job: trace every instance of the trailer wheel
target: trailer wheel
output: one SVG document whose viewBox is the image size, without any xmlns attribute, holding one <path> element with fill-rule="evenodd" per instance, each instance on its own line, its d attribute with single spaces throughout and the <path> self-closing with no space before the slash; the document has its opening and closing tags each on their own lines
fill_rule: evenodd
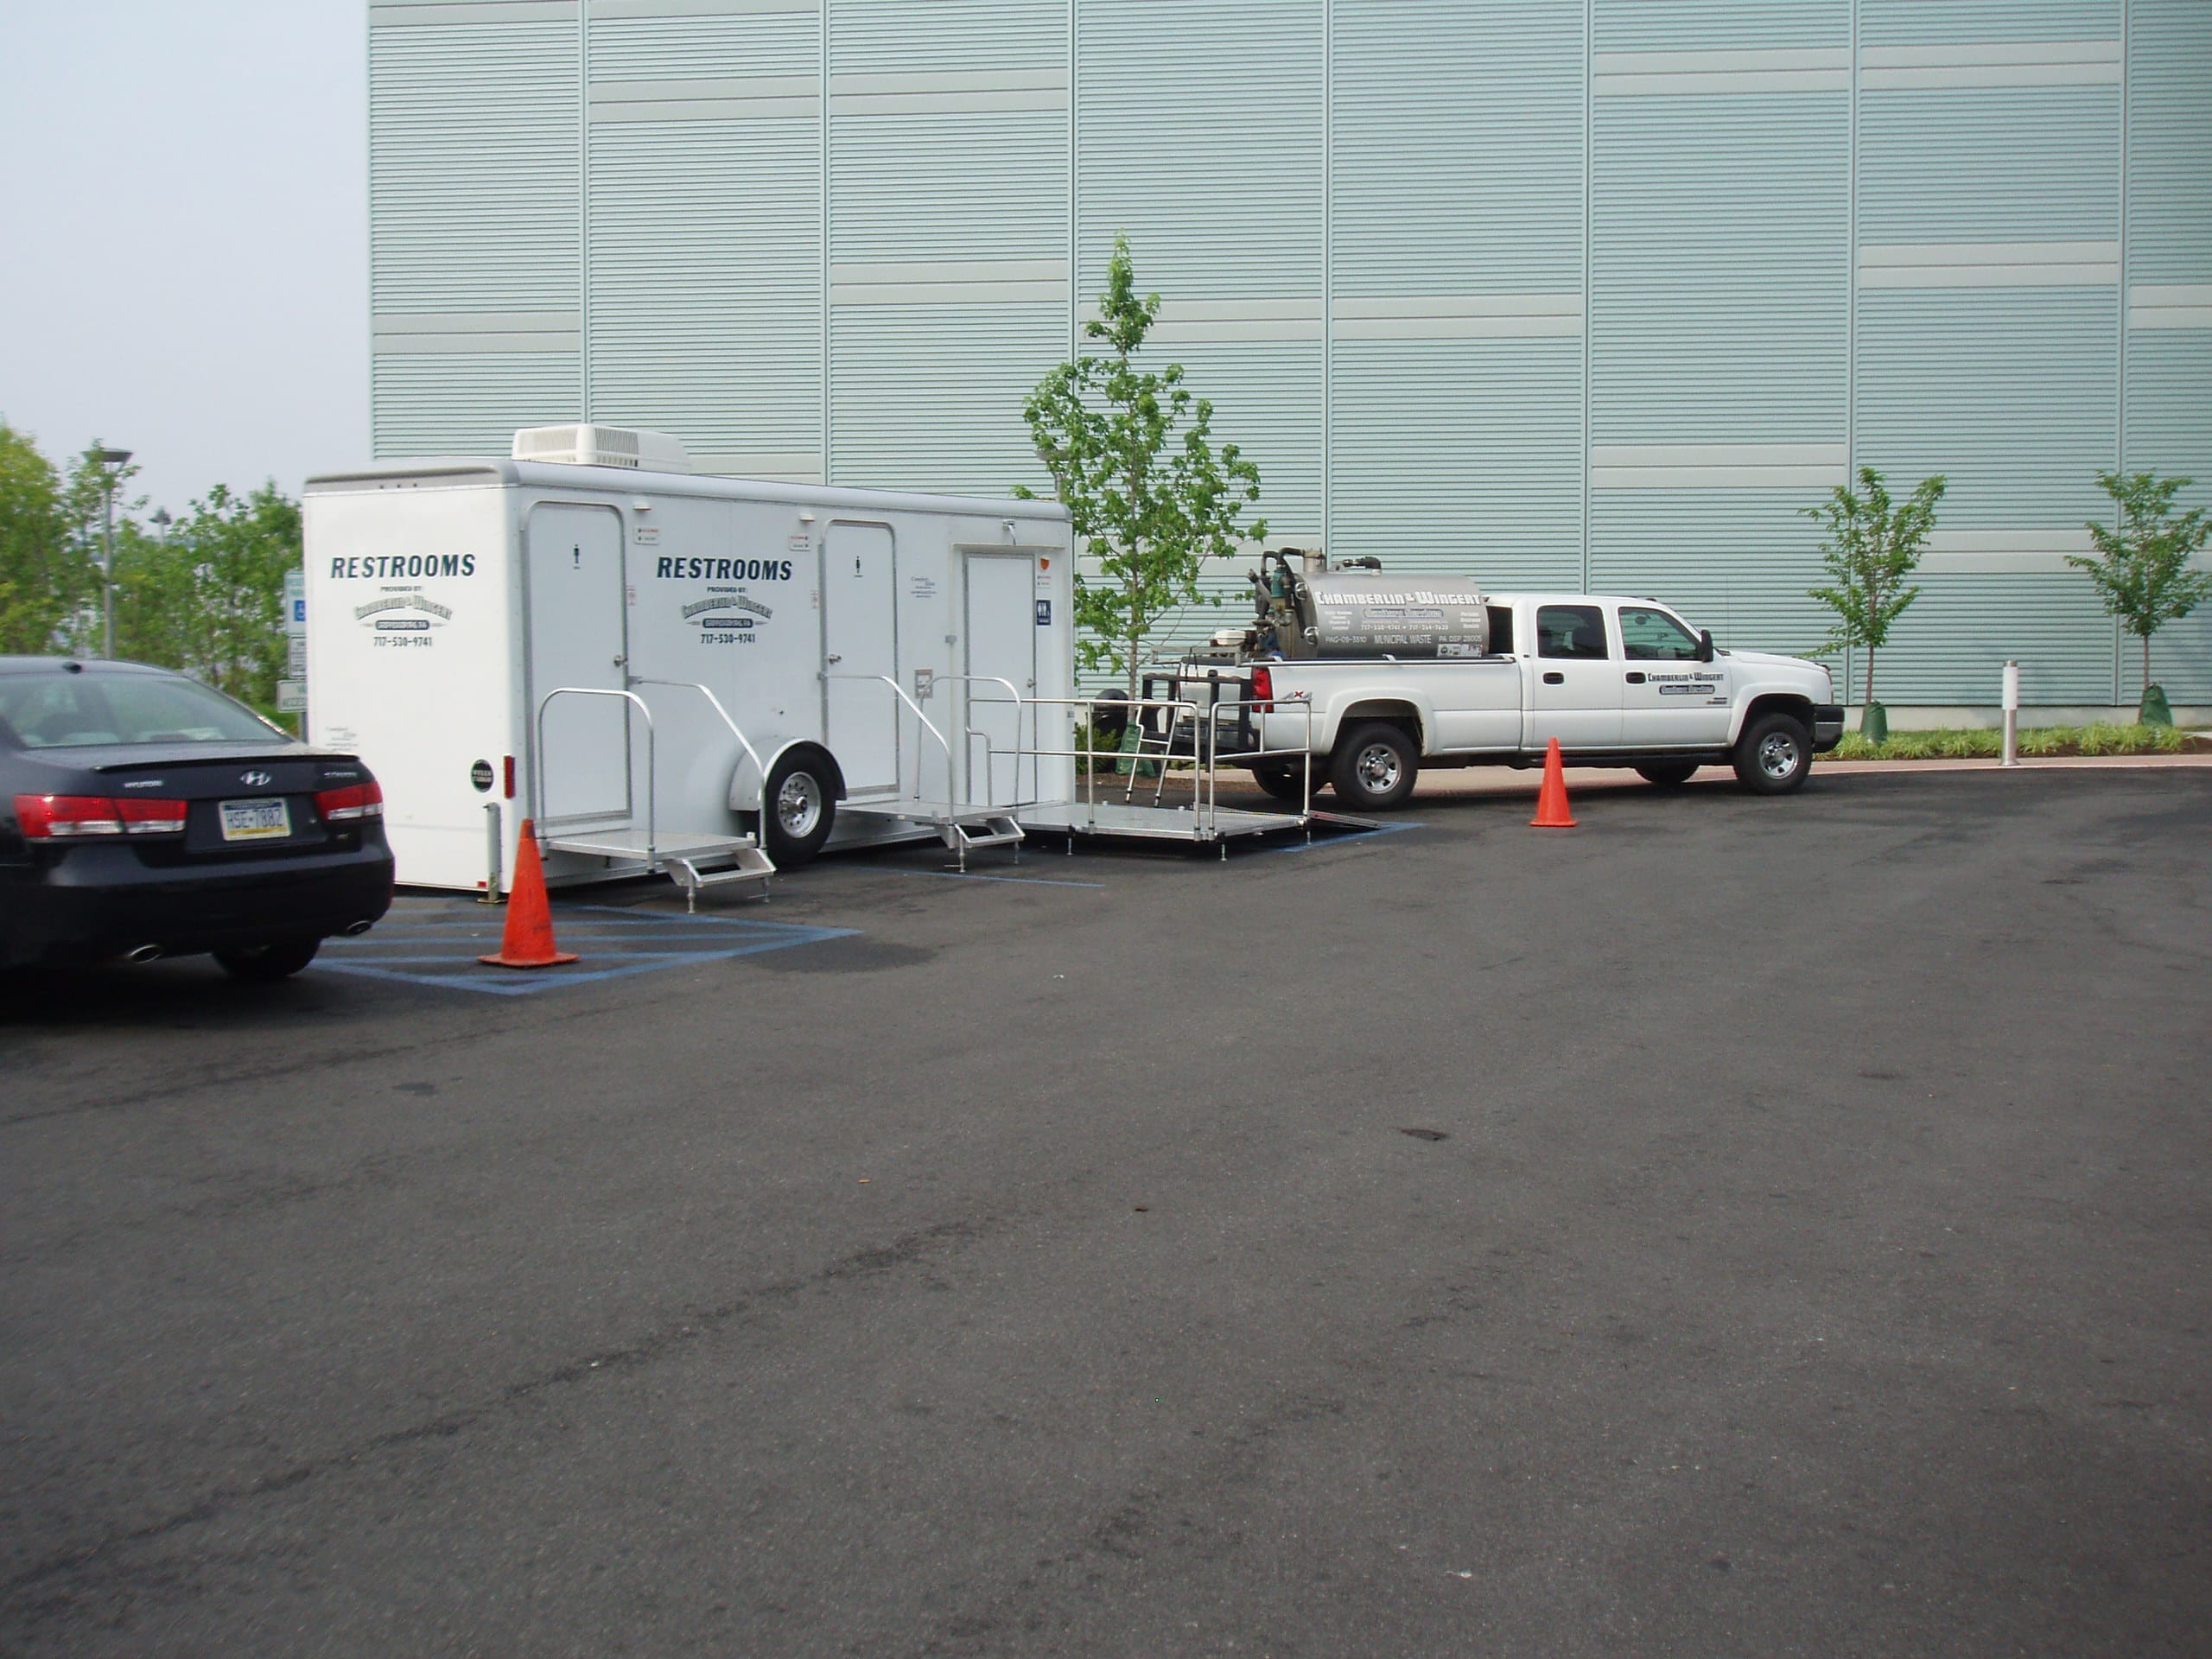
<svg viewBox="0 0 2212 1659">
<path fill-rule="evenodd" d="M 1811 734 L 1802 722 L 1788 714 L 1777 712 L 1763 715 L 1749 724 L 1741 735 L 1734 754 L 1734 767 L 1741 785 L 1754 792 L 1770 795 L 1788 793 L 1801 786 L 1809 771 L 1813 753 Z"/>
<path fill-rule="evenodd" d="M 1371 722 L 1357 727 L 1338 742 L 1331 765 L 1331 779 L 1339 803 L 1352 810 L 1384 810 L 1398 807 L 1411 796 L 1420 766 L 1413 744 L 1398 727 L 1382 722 Z"/>
<path fill-rule="evenodd" d="M 1693 761 L 1656 761 L 1637 766 L 1635 769 L 1647 782 L 1663 789 L 1673 789 L 1685 784 L 1697 771 L 1699 763 Z"/>
<path fill-rule="evenodd" d="M 780 868 L 794 868 L 810 861 L 822 849 L 834 827 L 835 808 L 834 772 L 820 753 L 801 747 L 785 753 L 770 770 L 764 797 L 760 840 L 770 858 Z"/>
<path fill-rule="evenodd" d="M 1306 783 L 1304 767 L 1294 763 L 1287 765 L 1272 765 L 1252 767 L 1251 775 L 1258 788 L 1275 800 L 1287 804 L 1299 804 L 1306 799 Z M 1313 786 L 1317 790 L 1327 781 L 1325 776 L 1315 776 Z"/>
</svg>

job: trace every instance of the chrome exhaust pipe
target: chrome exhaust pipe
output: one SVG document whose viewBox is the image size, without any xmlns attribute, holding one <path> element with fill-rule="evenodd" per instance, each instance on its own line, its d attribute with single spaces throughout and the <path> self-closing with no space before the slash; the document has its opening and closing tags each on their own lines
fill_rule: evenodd
<svg viewBox="0 0 2212 1659">
<path fill-rule="evenodd" d="M 124 960 L 133 964 L 144 963 L 159 958 L 163 953 L 161 945 L 149 944 L 135 947 L 125 953 Z"/>
<path fill-rule="evenodd" d="M 362 919 L 347 924 L 341 931 L 343 936 L 350 938 L 358 937 L 368 931 L 374 925 L 372 920 Z"/>
</svg>

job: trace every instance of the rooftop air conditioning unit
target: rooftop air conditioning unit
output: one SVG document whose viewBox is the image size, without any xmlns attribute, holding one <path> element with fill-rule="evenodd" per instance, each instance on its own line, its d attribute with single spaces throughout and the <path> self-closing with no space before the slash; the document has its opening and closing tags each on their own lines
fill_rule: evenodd
<svg viewBox="0 0 2212 1659">
<path fill-rule="evenodd" d="M 528 428 L 515 432 L 511 456 L 517 461 L 601 467 L 671 474 L 690 474 L 692 468 L 683 442 L 670 435 L 646 430 L 587 424 Z"/>
</svg>

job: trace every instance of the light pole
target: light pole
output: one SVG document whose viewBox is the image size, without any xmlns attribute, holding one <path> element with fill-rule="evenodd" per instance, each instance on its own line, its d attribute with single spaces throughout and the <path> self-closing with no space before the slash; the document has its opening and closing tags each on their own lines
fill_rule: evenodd
<svg viewBox="0 0 2212 1659">
<path fill-rule="evenodd" d="M 115 655 L 112 571 L 113 561 L 113 494 L 120 469 L 130 461 L 132 451 L 95 446 L 90 457 L 103 468 L 105 512 L 103 578 L 104 656 L 111 660 Z"/>
</svg>

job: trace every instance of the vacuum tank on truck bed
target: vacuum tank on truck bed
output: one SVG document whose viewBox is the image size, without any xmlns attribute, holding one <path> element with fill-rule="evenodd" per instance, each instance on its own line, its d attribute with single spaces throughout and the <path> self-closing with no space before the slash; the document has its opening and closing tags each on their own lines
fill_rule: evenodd
<svg viewBox="0 0 2212 1659">
<path fill-rule="evenodd" d="M 1389 577 L 1380 573 L 1379 561 L 1369 557 L 1331 571 L 1320 554 L 1285 550 L 1262 554 L 1262 569 L 1250 573 L 1259 616 L 1243 648 L 1258 658 L 1278 654 L 1288 660 L 1390 656 L 1403 659 L 1479 658 L 1488 650 L 1488 620 L 1482 591 L 1472 580 L 1452 576 Z"/>
</svg>

